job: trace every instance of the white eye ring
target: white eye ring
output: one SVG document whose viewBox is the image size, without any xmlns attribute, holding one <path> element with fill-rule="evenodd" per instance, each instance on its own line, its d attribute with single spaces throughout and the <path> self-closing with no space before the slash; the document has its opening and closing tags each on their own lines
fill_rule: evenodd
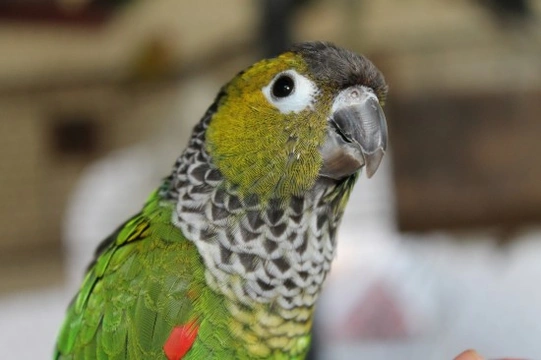
<svg viewBox="0 0 541 360">
<path fill-rule="evenodd" d="M 312 81 L 296 72 L 295 70 L 288 70 L 277 74 L 268 85 L 262 88 L 262 91 L 267 100 L 277 108 L 282 113 L 286 114 L 292 112 L 296 113 L 306 109 L 308 107 L 312 107 L 317 90 L 316 86 Z M 284 82 L 291 87 L 277 91 L 285 91 L 280 96 L 276 96 L 274 86 L 276 85 L 277 81 Z"/>
</svg>

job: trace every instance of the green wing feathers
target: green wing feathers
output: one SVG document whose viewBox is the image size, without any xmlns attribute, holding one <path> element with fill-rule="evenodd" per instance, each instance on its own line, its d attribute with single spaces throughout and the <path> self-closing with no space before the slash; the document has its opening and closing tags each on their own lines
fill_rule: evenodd
<svg viewBox="0 0 541 360">
<path fill-rule="evenodd" d="M 68 310 L 68 314 L 58 339 L 56 359 L 139 359 L 164 358 L 163 346 L 174 327 L 191 321 L 198 316 L 194 309 L 193 299 L 199 295 L 197 290 L 204 281 L 204 269 L 196 249 L 171 222 L 173 205 L 160 199 L 158 194 L 154 193 L 141 213 L 132 218 L 108 238 L 98 251 L 96 259 L 89 269 L 81 289 Z"/>
</svg>

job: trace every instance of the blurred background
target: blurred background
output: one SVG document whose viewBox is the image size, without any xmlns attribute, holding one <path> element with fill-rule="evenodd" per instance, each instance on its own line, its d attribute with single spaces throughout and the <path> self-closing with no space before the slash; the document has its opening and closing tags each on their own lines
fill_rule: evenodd
<svg viewBox="0 0 541 360">
<path fill-rule="evenodd" d="M 66 306 L 76 290 L 97 244 L 126 218 L 138 211 L 148 194 L 168 172 L 185 145 L 191 130 L 224 82 L 257 59 L 276 54 L 294 41 L 329 40 L 370 57 L 384 73 L 391 91 L 385 108 L 390 130 L 391 151 L 377 175 L 369 181 L 363 178 L 352 196 L 340 233 L 338 255 L 318 309 L 314 359 L 449 359 L 471 346 L 491 357 L 514 356 L 541 360 L 541 123 L 541 0 L 387 0 L 373 1 L 351 0 L 208 0 L 2 0 L 0 6 L 0 229 L 0 354 L 2 358 L 49 359 Z"/>
</svg>

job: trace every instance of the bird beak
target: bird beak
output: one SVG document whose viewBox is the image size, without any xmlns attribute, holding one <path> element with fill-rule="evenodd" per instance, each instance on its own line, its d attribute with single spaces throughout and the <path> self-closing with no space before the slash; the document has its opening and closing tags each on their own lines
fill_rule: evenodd
<svg viewBox="0 0 541 360">
<path fill-rule="evenodd" d="M 338 180 L 353 174 L 365 166 L 368 179 L 372 177 L 378 168 L 385 153 L 387 142 L 387 130 L 386 119 L 377 97 L 371 89 L 363 86 L 352 86 L 341 91 L 335 98 L 328 121 L 327 138 L 320 150 L 323 158 L 323 165 L 319 175 Z"/>
</svg>

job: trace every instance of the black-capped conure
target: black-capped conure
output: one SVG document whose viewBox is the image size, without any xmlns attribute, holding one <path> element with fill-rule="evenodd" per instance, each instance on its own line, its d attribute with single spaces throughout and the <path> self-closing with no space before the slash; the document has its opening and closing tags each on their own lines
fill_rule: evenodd
<svg viewBox="0 0 541 360">
<path fill-rule="evenodd" d="M 387 137 L 386 120 L 381 107 L 387 91 L 384 77 L 367 58 L 325 42 L 309 42 L 295 45 L 277 57 L 260 61 L 241 72 L 223 87 L 194 130 L 188 145 L 174 165 L 172 172 L 148 199 L 141 212 L 124 223 L 99 246 L 80 289 L 70 306 L 56 345 L 55 359 L 303 359 L 308 351 L 315 304 L 335 254 L 337 230 L 351 190 L 363 168 L 369 178 L 376 172 L 386 149 Z"/>
</svg>

